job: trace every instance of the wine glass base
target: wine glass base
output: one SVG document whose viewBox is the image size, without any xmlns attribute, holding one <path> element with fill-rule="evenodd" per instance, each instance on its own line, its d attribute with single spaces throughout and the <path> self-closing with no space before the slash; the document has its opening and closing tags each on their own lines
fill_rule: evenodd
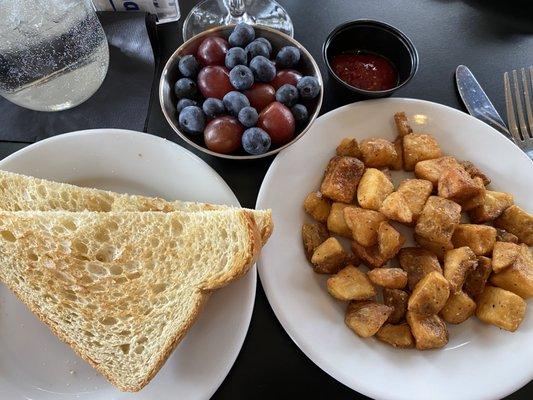
<svg viewBox="0 0 533 400">
<path fill-rule="evenodd" d="M 193 8 L 185 20 L 183 26 L 183 39 L 185 41 L 202 32 L 211 28 L 215 27 L 244 22 L 254 25 L 264 25 L 278 30 L 293 37 L 293 24 L 287 12 L 275 0 L 244 0 L 245 8 L 243 15 L 237 16 L 232 16 L 224 0 L 204 0 Z"/>
</svg>

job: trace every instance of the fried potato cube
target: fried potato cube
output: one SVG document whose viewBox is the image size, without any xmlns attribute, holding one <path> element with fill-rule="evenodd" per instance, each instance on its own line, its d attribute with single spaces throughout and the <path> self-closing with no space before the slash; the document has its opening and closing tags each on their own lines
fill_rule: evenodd
<svg viewBox="0 0 533 400">
<path fill-rule="evenodd" d="M 391 307 L 371 301 L 351 301 L 348 306 L 345 317 L 345 323 L 358 335 L 364 338 L 372 336 L 378 331 L 385 322 L 392 311 Z"/>
<path fill-rule="evenodd" d="M 513 205 L 514 201 L 512 195 L 508 193 L 491 191 L 486 190 L 482 204 L 470 210 L 469 211 L 469 217 L 473 223 L 482 223 L 492 221 L 501 215 L 504 211 L 504 210 Z"/>
<path fill-rule="evenodd" d="M 429 240 L 418 235 L 414 232 L 413 237 L 418 245 L 436 255 L 439 260 L 443 260 L 445 252 L 449 250 L 453 249 L 453 245 L 451 241 L 442 244 Z"/>
<path fill-rule="evenodd" d="M 321 185 L 320 192 L 325 196 L 337 202 L 351 203 L 356 192 L 357 186 L 364 170 L 364 164 L 358 159 L 353 157 L 339 156 L 334 156 L 329 162 Z"/>
<path fill-rule="evenodd" d="M 415 233 L 420 236 L 430 241 L 445 244 L 450 243 L 454 230 L 460 221 L 461 215 L 461 207 L 455 202 L 435 196 L 430 196 L 426 202 L 419 217 L 415 227 Z"/>
<path fill-rule="evenodd" d="M 472 162 L 464 160 L 466 161 L 460 161 L 460 163 L 463 167 L 470 175 L 473 179 L 476 178 L 480 178 L 482 181 L 484 186 L 488 186 L 491 182 L 490 178 L 482 171 L 478 168 L 472 163 Z"/>
<path fill-rule="evenodd" d="M 526 245 L 522 244 L 520 252 L 516 260 L 513 265 L 498 273 L 491 276 L 491 283 L 494 285 L 512 292 L 526 299 L 533 297 L 533 257 L 529 249 Z"/>
<path fill-rule="evenodd" d="M 490 258 L 482 256 L 477 256 L 477 264 L 467 275 L 463 287 L 463 291 L 471 298 L 476 299 L 483 291 L 485 287 L 487 281 L 492 271 L 492 263 Z"/>
<path fill-rule="evenodd" d="M 403 166 L 403 139 L 399 136 L 393 143 L 395 149 L 397 154 L 397 156 L 394 162 L 390 164 L 390 168 L 394 170 L 402 170 Z"/>
<path fill-rule="evenodd" d="M 426 350 L 444 347 L 448 342 L 449 337 L 446 325 L 442 319 L 438 315 L 424 316 L 408 311 L 406 315 L 407 322 L 415 339 L 417 349 L 422 350 Z"/>
<path fill-rule="evenodd" d="M 437 314 L 445 305 L 450 295 L 450 289 L 449 284 L 443 275 L 438 272 L 434 271 L 428 274 L 417 283 L 408 301 L 408 311 L 411 311 L 421 315 L 427 315 Z"/>
<path fill-rule="evenodd" d="M 379 168 L 386 167 L 393 165 L 397 159 L 397 152 L 392 142 L 381 138 L 371 138 L 363 140 L 360 144 L 361 158 L 367 167 Z"/>
<path fill-rule="evenodd" d="M 341 142 L 336 149 L 336 154 L 339 156 L 347 156 L 351 157 L 360 158 L 361 154 L 357 140 L 354 138 L 344 138 Z"/>
<path fill-rule="evenodd" d="M 524 318 L 526 309 L 526 302 L 519 296 L 509 291 L 497 287 L 487 286 L 479 298 L 477 303 L 476 316 L 482 321 L 496 326 L 502 329 L 513 332 L 519 327 Z"/>
<path fill-rule="evenodd" d="M 341 203 L 334 203 L 331 205 L 331 209 L 327 219 L 327 227 L 330 232 L 338 235 L 346 237 L 352 239 L 352 232 L 345 220 L 344 215 L 344 210 L 347 208 L 356 208 L 355 206 L 347 204 Z"/>
<path fill-rule="evenodd" d="M 396 192 L 402 194 L 413 216 L 413 221 L 416 221 L 422 210 L 425 203 L 431 194 L 433 187 L 431 182 L 423 179 L 407 179 L 401 182 Z"/>
<path fill-rule="evenodd" d="M 518 256 L 521 250 L 521 248 L 518 244 L 505 242 L 496 242 L 493 249 L 492 258 L 492 267 L 494 272 L 497 273 L 510 266 L 514 263 Z"/>
<path fill-rule="evenodd" d="M 438 180 L 438 196 L 454 201 L 459 204 L 461 204 L 466 201 L 483 193 L 484 188 L 481 184 L 481 188 L 460 165 L 456 167 L 448 168 L 443 171 Z"/>
<path fill-rule="evenodd" d="M 365 264 L 370 268 L 377 268 L 383 266 L 387 260 L 379 253 L 379 249 L 378 245 L 367 247 L 362 246 L 354 240 L 351 246 L 353 251 L 362 261 Z"/>
<path fill-rule="evenodd" d="M 396 229 L 391 226 L 388 222 L 385 221 L 380 223 L 377 234 L 378 236 L 378 244 L 379 254 L 386 260 L 392 259 L 399 251 L 405 242 L 405 237 L 399 233 Z"/>
<path fill-rule="evenodd" d="M 304 201 L 303 206 L 305 211 L 312 217 L 319 222 L 326 222 L 331 208 L 331 202 L 327 199 L 322 196 L 320 192 L 313 192 L 308 195 Z"/>
<path fill-rule="evenodd" d="M 408 121 L 408 119 L 405 113 L 406 112 L 398 112 L 394 114 L 394 120 L 396 128 L 397 133 L 399 137 L 403 137 L 409 134 L 413 133 L 413 131 Z"/>
<path fill-rule="evenodd" d="M 530 246 L 533 246 L 533 215 L 527 212 L 516 205 L 512 205 L 505 210 L 494 222 L 495 226 L 506 230 L 512 233 L 518 237 L 520 241 Z"/>
<path fill-rule="evenodd" d="M 404 317 L 407 309 L 407 305 L 409 296 L 407 292 L 397 289 L 393 289 L 383 288 L 383 300 L 384 304 L 388 306 L 393 308 L 393 312 L 392 312 L 387 320 L 390 324 L 395 324 L 401 321 Z"/>
<path fill-rule="evenodd" d="M 399 253 L 399 262 L 402 269 L 407 272 L 408 278 L 408 288 L 412 291 L 420 280 L 430 273 L 435 271 L 442 274 L 442 270 L 436 256 L 431 252 L 425 249 L 417 247 L 407 247 L 401 249 Z"/>
<path fill-rule="evenodd" d="M 337 299 L 346 301 L 353 300 L 365 300 L 373 297 L 376 295 L 376 291 L 366 274 L 353 265 L 348 265 L 327 280 L 327 289 L 330 294 Z"/>
<path fill-rule="evenodd" d="M 394 185 L 388 176 L 380 170 L 373 168 L 367 168 L 364 173 L 359 183 L 357 191 L 357 200 L 360 206 L 365 209 L 369 209 L 377 211 L 380 209 L 381 205 L 387 196 L 394 191 Z"/>
<path fill-rule="evenodd" d="M 404 288 L 407 284 L 407 273 L 403 269 L 397 268 L 375 268 L 367 273 L 368 277 L 373 284 L 383 287 L 393 289 L 400 289 Z"/>
<path fill-rule="evenodd" d="M 344 209 L 344 218 L 348 227 L 350 228 L 353 236 L 353 239 L 363 246 L 372 246 L 377 244 L 378 238 L 377 233 L 380 223 L 386 220 L 385 216 L 376 211 L 353 207 Z"/>
<path fill-rule="evenodd" d="M 315 266 L 314 268 L 315 272 L 327 274 L 337 273 L 340 269 L 344 267 L 348 259 L 348 256 L 339 242 L 336 238 L 330 237 L 316 248 L 311 258 L 311 263 Z"/>
<path fill-rule="evenodd" d="M 479 189 L 479 193 L 476 195 L 466 200 L 461 201 L 460 206 L 461 204 L 462 211 L 469 211 L 484 204 L 485 201 L 486 189 L 481 178 L 477 177 L 472 178 L 474 183 Z"/>
<path fill-rule="evenodd" d="M 418 178 L 427 180 L 432 182 L 433 186 L 437 188 L 438 180 L 444 170 L 453 167 L 457 167 L 459 164 L 457 160 L 453 157 L 449 156 L 445 156 L 434 159 L 421 161 L 416 164 L 415 169 L 415 176 Z"/>
<path fill-rule="evenodd" d="M 477 258 L 473 251 L 468 247 L 464 246 L 459 248 L 450 250 L 445 253 L 444 260 L 444 266 L 443 270 L 444 276 L 449 282 L 452 293 L 455 293 L 461 290 L 467 275 L 470 271 L 474 269 L 477 263 Z"/>
<path fill-rule="evenodd" d="M 406 200 L 402 194 L 398 192 L 393 192 L 385 198 L 380 208 L 380 212 L 388 218 L 405 224 L 410 224 L 413 220 L 413 215 L 411 210 Z"/>
<path fill-rule="evenodd" d="M 442 152 L 438 143 L 433 136 L 426 134 L 417 134 L 411 133 L 403 137 L 403 149 L 404 169 L 407 171 L 413 171 L 417 163 L 425 160 L 438 158 L 442 156 Z"/>
<path fill-rule="evenodd" d="M 511 233 L 506 231 L 507 230 L 497 228 L 497 241 L 504 242 L 514 243 L 518 243 L 518 237 L 515 235 Z"/>
<path fill-rule="evenodd" d="M 330 236 L 328 231 L 324 225 L 320 223 L 311 224 L 305 223 L 302 226 L 302 236 L 304 248 L 305 253 L 308 260 L 311 261 L 311 258 L 316 248 L 326 240 Z"/>
<path fill-rule="evenodd" d="M 452 238 L 452 242 L 455 248 L 467 246 L 477 255 L 485 255 L 491 253 L 496 241 L 496 229 L 490 226 L 485 225 L 465 224 L 459 224 L 454 231 Z"/>
<path fill-rule="evenodd" d="M 411 348 L 415 346 L 414 340 L 409 325 L 405 323 L 398 325 L 393 325 L 387 323 L 380 328 L 376 334 L 376 338 L 381 341 L 391 345 L 396 348 Z"/>
<path fill-rule="evenodd" d="M 447 322 L 453 324 L 459 324 L 465 321 L 473 315 L 476 309 L 476 304 L 468 295 L 461 291 L 458 292 L 453 294 L 451 294 L 446 304 L 440 313 L 441 317 Z"/>
</svg>

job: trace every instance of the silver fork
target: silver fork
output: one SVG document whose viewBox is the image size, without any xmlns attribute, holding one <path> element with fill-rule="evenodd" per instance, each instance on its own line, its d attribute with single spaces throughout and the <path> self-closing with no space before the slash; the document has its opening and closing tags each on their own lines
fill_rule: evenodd
<svg viewBox="0 0 533 400">
<path fill-rule="evenodd" d="M 507 115 L 509 130 L 515 143 L 533 160 L 533 95 L 533 65 L 527 69 L 521 68 L 520 73 L 515 70 L 504 73 L 504 83 Z M 526 106 L 524 111 L 523 102 Z"/>
</svg>

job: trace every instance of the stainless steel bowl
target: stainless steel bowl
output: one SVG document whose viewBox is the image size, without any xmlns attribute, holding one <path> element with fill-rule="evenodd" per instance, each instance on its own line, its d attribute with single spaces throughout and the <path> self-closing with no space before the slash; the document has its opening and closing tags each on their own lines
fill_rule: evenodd
<svg viewBox="0 0 533 400">
<path fill-rule="evenodd" d="M 210 36 L 220 36 L 227 38 L 233 29 L 233 25 L 213 28 L 198 35 L 185 42 L 175 51 L 167 62 L 163 70 L 160 81 L 159 93 L 160 105 L 167 121 L 175 132 L 188 143 L 203 152 L 214 156 L 231 159 L 257 159 L 275 154 L 294 143 L 304 135 L 316 118 L 322 105 L 324 88 L 320 71 L 317 64 L 309 52 L 298 42 L 292 38 L 274 29 L 263 26 L 254 26 L 256 37 L 264 37 L 272 43 L 274 53 L 282 47 L 290 44 L 300 49 L 302 58 L 297 69 L 304 75 L 311 75 L 318 79 L 321 89 L 319 96 L 313 100 L 313 105 L 309 112 L 309 119 L 307 123 L 294 139 L 288 143 L 260 155 L 241 155 L 223 154 L 212 151 L 203 146 L 203 137 L 195 138 L 181 131 L 176 113 L 176 99 L 173 92 L 173 85 L 179 77 L 178 64 L 180 58 L 185 55 L 196 53 L 198 47 L 204 38 Z"/>
</svg>

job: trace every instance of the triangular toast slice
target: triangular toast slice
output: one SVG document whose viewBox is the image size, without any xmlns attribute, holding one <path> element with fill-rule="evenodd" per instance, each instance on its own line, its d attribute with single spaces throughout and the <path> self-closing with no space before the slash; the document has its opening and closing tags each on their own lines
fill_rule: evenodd
<svg viewBox="0 0 533 400">
<path fill-rule="evenodd" d="M 259 232 L 252 217 L 244 210 L 230 210 L 207 212 L 107 212 L 0 212 L 0 279 L 57 335 L 117 387 L 125 391 L 138 391 L 152 379 L 195 320 L 210 292 L 243 275 L 255 261 L 261 247 Z"/>
<path fill-rule="evenodd" d="M 83 187 L 41 179 L 33 177 L 0 170 L 0 210 L 7 211 L 46 211 L 61 210 L 77 212 L 84 211 L 99 211 L 103 212 L 116 211 L 199 211 L 229 209 L 229 206 L 204 203 L 176 201 L 169 202 L 159 198 L 124 194 L 108 191 Z M 251 210 L 261 233 L 263 245 L 271 235 L 273 228 L 272 218 L 269 211 L 257 210 Z"/>
</svg>

